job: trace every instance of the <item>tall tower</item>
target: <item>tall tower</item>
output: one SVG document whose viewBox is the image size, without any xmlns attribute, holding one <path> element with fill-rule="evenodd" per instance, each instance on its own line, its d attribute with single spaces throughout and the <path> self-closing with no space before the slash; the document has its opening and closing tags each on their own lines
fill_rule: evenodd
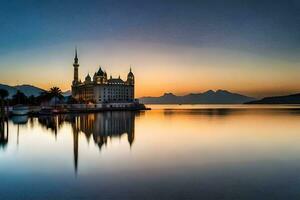
<svg viewBox="0 0 300 200">
<path fill-rule="evenodd" d="M 134 75 L 132 72 L 131 68 L 130 66 L 130 71 L 127 76 L 127 81 L 126 81 L 128 86 L 127 95 L 130 98 L 127 100 L 132 101 L 134 101 L 134 97 L 135 99 L 134 94 L 135 96 L 134 91 L 134 84 L 135 80 Z"/>
<path fill-rule="evenodd" d="M 134 73 L 133 75 L 132 70 L 130 66 L 130 71 L 127 76 L 127 83 L 128 85 L 132 85 L 133 87 L 134 83 Z"/>
<path fill-rule="evenodd" d="M 79 81 L 78 72 L 79 66 L 77 54 L 77 48 L 75 48 L 75 56 L 73 65 L 74 69 L 74 72 L 73 85 L 76 85 Z"/>
</svg>

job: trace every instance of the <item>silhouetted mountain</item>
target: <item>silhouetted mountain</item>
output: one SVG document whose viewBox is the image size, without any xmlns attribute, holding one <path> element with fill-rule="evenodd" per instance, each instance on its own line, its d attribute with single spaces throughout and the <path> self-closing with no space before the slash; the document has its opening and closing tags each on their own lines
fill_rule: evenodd
<svg viewBox="0 0 300 200">
<path fill-rule="evenodd" d="M 16 88 L 16 89 L 21 91 L 22 92 L 27 96 L 31 96 L 31 95 L 35 96 L 39 96 L 41 93 L 45 91 L 45 90 L 42 89 L 31 85 L 18 85 L 14 87 Z"/>
<path fill-rule="evenodd" d="M 182 96 L 177 96 L 171 93 L 166 93 L 162 96 L 158 97 L 143 97 L 139 99 L 141 103 L 150 104 L 239 104 L 255 100 L 255 98 L 250 97 L 235 93 L 232 93 L 225 90 L 219 90 L 215 91 L 211 90 L 208 90 L 207 92 L 201 93 L 194 94 L 194 93 Z"/>
<path fill-rule="evenodd" d="M 295 94 L 283 96 L 267 97 L 264 98 L 260 100 L 247 102 L 247 104 L 300 104 L 300 93 L 296 94 Z"/>
<path fill-rule="evenodd" d="M 22 85 L 12 86 L 1 84 L 0 85 L 0 89 L 4 89 L 8 91 L 9 93 L 9 98 L 10 98 L 19 90 L 25 94 L 28 97 L 32 95 L 35 96 L 39 96 L 41 92 L 42 92 L 46 91 L 42 89 L 34 86 L 28 85 Z"/>
</svg>

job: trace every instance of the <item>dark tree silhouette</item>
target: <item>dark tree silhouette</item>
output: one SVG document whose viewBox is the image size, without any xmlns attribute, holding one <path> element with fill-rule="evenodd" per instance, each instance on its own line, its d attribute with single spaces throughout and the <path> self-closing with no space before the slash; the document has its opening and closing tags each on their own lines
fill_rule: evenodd
<svg viewBox="0 0 300 200">
<path fill-rule="evenodd" d="M 0 89 L 0 97 L 3 101 L 6 97 L 8 97 L 9 94 L 7 90 L 3 89 Z"/>
<path fill-rule="evenodd" d="M 28 97 L 28 104 L 33 105 L 37 105 L 38 99 L 39 98 L 37 98 L 32 95 Z"/>
<path fill-rule="evenodd" d="M 70 95 L 67 99 L 67 103 L 70 104 L 75 104 L 79 102 L 74 98 L 71 96 Z"/>
<path fill-rule="evenodd" d="M 61 89 L 57 87 L 52 87 L 51 89 L 50 87 L 49 93 L 51 98 L 54 97 L 59 98 L 57 99 L 62 99 L 63 97 Z"/>
<path fill-rule="evenodd" d="M 47 101 L 49 101 L 51 99 L 49 91 L 46 91 L 42 92 L 38 98 L 40 102 Z"/>
<path fill-rule="evenodd" d="M 28 100 L 27 96 L 25 94 L 18 90 L 15 95 L 13 95 L 12 99 L 13 105 L 20 104 L 26 104 Z"/>
<path fill-rule="evenodd" d="M 3 89 L 0 89 L 0 117 L 3 118 L 5 114 L 5 109 L 4 111 L 5 107 L 5 98 L 8 97 L 9 94 L 7 90 Z"/>
<path fill-rule="evenodd" d="M 61 94 L 63 94 L 60 88 L 56 87 L 53 87 L 49 89 L 49 91 L 44 92 L 41 96 L 43 101 L 44 100 L 49 101 L 54 98 L 54 103 L 56 107 L 57 99 L 61 100 L 62 98 L 63 100 L 63 95 Z"/>
<path fill-rule="evenodd" d="M 42 92 L 40 96 L 38 97 L 40 98 L 44 101 L 48 101 L 52 99 L 54 97 L 59 98 L 57 99 L 62 99 L 63 97 L 61 89 L 57 87 L 53 87 L 48 90 L 49 91 Z"/>
</svg>

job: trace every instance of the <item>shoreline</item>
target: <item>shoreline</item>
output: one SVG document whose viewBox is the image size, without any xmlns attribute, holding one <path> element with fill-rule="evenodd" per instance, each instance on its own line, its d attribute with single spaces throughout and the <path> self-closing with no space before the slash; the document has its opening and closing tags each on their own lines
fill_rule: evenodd
<svg viewBox="0 0 300 200">
<path fill-rule="evenodd" d="M 21 110 L 15 111 L 17 110 L 12 107 L 10 108 L 9 113 L 8 112 L 9 117 L 14 116 L 23 116 L 27 115 L 32 116 L 53 115 L 60 114 L 70 114 L 91 113 L 95 113 L 111 111 L 140 111 L 151 110 L 151 108 L 147 107 L 143 104 L 125 104 L 119 103 L 117 104 L 65 104 L 54 106 L 22 106 Z"/>
</svg>

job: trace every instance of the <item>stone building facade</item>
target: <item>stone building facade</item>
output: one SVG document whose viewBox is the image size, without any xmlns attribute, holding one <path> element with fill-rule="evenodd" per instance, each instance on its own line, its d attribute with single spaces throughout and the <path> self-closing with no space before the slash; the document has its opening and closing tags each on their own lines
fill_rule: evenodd
<svg viewBox="0 0 300 200">
<path fill-rule="evenodd" d="M 72 97 L 81 102 L 88 103 L 127 103 L 134 102 L 134 75 L 132 72 L 131 67 L 126 80 L 122 80 L 119 75 L 119 77 L 114 79 L 111 75 L 108 79 L 106 71 L 103 71 L 100 66 L 98 71 L 94 73 L 93 78 L 88 74 L 83 82 L 79 78 L 79 65 L 77 53 L 77 50 L 75 50 L 75 55 L 73 67 L 74 67 L 74 76 L 72 84 Z"/>
</svg>

